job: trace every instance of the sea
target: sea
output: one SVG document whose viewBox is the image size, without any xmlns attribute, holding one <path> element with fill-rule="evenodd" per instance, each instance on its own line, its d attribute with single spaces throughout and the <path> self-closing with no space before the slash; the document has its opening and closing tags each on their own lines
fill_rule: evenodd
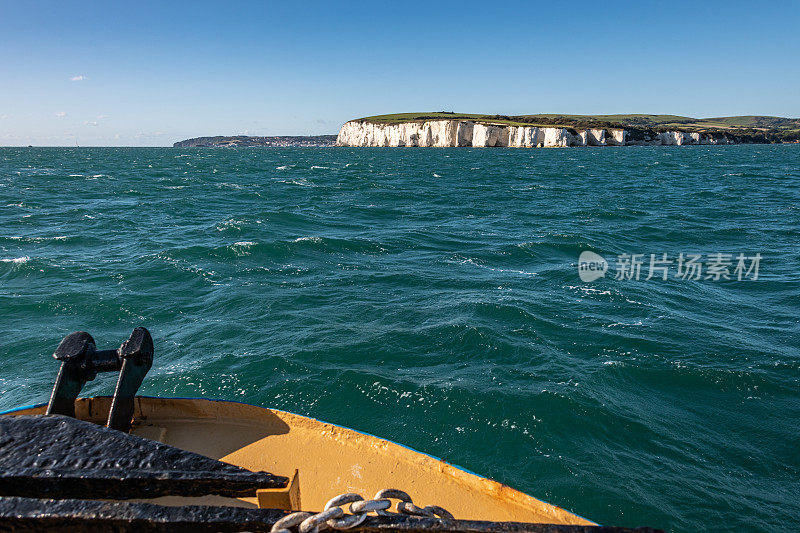
<svg viewBox="0 0 800 533">
<path fill-rule="evenodd" d="M 149 328 L 155 340 L 155 362 L 140 391 L 146 395 L 219 398 L 291 411 L 386 438 L 489 477 L 605 525 L 658 527 L 670 531 L 766 531 L 797 528 L 800 504 L 800 145 L 742 145 L 547 149 L 279 148 L 0 148 L 0 410 L 46 401 L 59 366 L 51 355 L 63 336 L 78 329 L 92 333 L 100 349 L 117 347 L 137 325 Z M 100 374 L 83 392 L 110 395 L 114 379 Z"/>
</svg>

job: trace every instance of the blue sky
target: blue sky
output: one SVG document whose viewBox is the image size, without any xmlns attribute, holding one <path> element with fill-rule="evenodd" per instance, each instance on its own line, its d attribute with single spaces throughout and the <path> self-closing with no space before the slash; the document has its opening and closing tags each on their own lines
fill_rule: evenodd
<svg viewBox="0 0 800 533">
<path fill-rule="evenodd" d="M 596 2 L 423 2 L 148 2 L 0 1 L 0 145 L 74 145 L 76 138 L 81 145 L 167 145 L 186 137 L 213 135 L 334 134 L 347 119 L 381 113 L 446 110 L 508 114 L 547 113 L 665 113 L 700 117 L 749 114 L 800 117 L 800 2 Z"/>
</svg>

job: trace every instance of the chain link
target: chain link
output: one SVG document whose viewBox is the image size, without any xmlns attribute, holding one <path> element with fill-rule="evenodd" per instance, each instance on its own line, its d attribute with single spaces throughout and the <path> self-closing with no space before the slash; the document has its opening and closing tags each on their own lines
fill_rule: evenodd
<svg viewBox="0 0 800 533">
<path fill-rule="evenodd" d="M 364 522 L 371 511 L 383 516 L 390 516 L 398 514 L 431 518 L 454 519 L 453 515 L 441 507 L 432 505 L 421 508 L 413 503 L 412 499 L 406 492 L 396 489 L 384 489 L 375 494 L 373 499 L 367 500 L 355 493 L 344 493 L 333 498 L 326 503 L 322 512 L 314 514 L 306 512 L 295 512 L 285 516 L 276 522 L 271 529 L 271 533 L 293 533 L 292 528 L 296 528 L 298 533 L 317 533 L 328 528 L 343 530 L 356 527 Z M 398 513 L 393 513 L 389 511 L 393 504 L 391 500 L 399 500 L 396 505 Z M 350 515 L 346 515 L 342 507 L 349 504 Z"/>
</svg>

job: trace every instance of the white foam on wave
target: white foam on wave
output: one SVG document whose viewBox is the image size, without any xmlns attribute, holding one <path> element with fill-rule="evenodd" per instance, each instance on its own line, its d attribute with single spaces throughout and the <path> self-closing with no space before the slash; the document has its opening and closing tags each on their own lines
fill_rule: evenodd
<svg viewBox="0 0 800 533">
<path fill-rule="evenodd" d="M 255 245 L 256 243 L 252 241 L 239 241 L 235 243 L 229 248 L 238 256 L 246 256 L 251 254 L 251 247 Z"/>
<path fill-rule="evenodd" d="M 609 324 L 605 327 L 626 327 L 637 326 L 650 327 L 646 324 L 645 324 L 640 320 L 631 323 L 621 322 L 617 322 Z"/>
<path fill-rule="evenodd" d="M 168 254 L 163 252 L 160 252 L 152 256 L 167 263 L 177 270 L 188 272 L 201 276 L 204 280 L 212 285 L 218 285 L 221 283 L 215 279 L 217 275 L 216 271 L 212 270 L 206 270 L 201 267 L 191 264 L 186 261 L 173 258 Z"/>
<path fill-rule="evenodd" d="M 235 230 L 240 230 L 242 225 L 246 223 L 245 221 L 233 219 L 228 219 L 215 225 L 215 229 L 218 231 L 224 231 L 232 229 Z"/>
<path fill-rule="evenodd" d="M 319 169 L 330 169 L 330 167 L 322 166 L 313 165 L 310 167 L 312 170 Z"/>
<path fill-rule="evenodd" d="M 437 178 L 441 178 L 441 176 L 439 174 L 435 173 L 433 173 L 433 177 Z"/>
<path fill-rule="evenodd" d="M 535 272 L 530 272 L 522 270 L 514 269 L 507 269 L 496 267 L 491 267 L 487 265 L 481 264 L 477 262 L 470 258 L 465 259 L 457 261 L 457 263 L 462 264 L 468 264 L 480 268 L 485 269 L 496 272 L 517 274 L 527 276 L 536 276 L 539 275 Z"/>
<path fill-rule="evenodd" d="M 6 238 L 13 240 L 28 242 L 32 242 L 39 243 L 51 241 L 61 241 L 66 240 L 69 236 L 61 235 L 62 236 L 50 237 L 35 237 L 13 236 L 9 236 Z"/>
<path fill-rule="evenodd" d="M 290 167 L 287 165 L 284 165 L 276 167 L 277 170 L 286 170 Z"/>
<path fill-rule="evenodd" d="M 305 187 L 316 187 L 316 185 L 308 182 L 306 178 L 300 178 L 296 179 L 275 179 L 278 183 L 282 183 L 300 186 Z"/>
<path fill-rule="evenodd" d="M 568 285 L 567 288 L 572 289 L 576 289 L 588 295 L 589 294 L 608 295 L 612 295 L 612 292 L 609 290 L 603 290 L 595 288 L 582 286 Z"/>
<path fill-rule="evenodd" d="M 293 242 L 305 242 L 305 241 L 317 243 L 321 242 L 321 238 L 316 236 L 306 236 L 304 237 L 300 237 L 293 240 Z"/>
<path fill-rule="evenodd" d="M 522 270 L 513 269 L 509 269 L 495 268 L 482 265 L 478 265 L 488 269 L 492 271 L 507 273 L 511 273 L 523 275 L 528 276 L 535 276 L 538 274 L 535 272 L 530 272 Z"/>
<path fill-rule="evenodd" d="M 22 256 L 24 257 L 12 258 L 6 258 L 0 259 L 0 262 L 8 263 L 21 264 L 26 262 L 31 258 L 28 256 Z"/>
</svg>

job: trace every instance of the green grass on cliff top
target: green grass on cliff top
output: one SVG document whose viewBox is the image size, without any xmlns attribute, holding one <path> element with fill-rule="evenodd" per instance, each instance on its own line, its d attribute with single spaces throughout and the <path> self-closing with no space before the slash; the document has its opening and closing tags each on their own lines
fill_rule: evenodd
<svg viewBox="0 0 800 533">
<path fill-rule="evenodd" d="M 800 130 L 800 119 L 766 116 L 741 116 L 706 118 L 701 119 L 675 115 L 623 114 L 609 115 L 575 115 L 553 114 L 520 115 L 516 116 L 456 113 L 450 112 L 420 112 L 379 115 L 361 118 L 357 120 L 381 124 L 393 124 L 441 119 L 458 120 L 469 120 L 477 122 L 521 126 L 548 126 L 589 127 L 626 127 L 653 128 L 673 127 L 685 130 L 730 129 L 741 129 L 778 130 L 787 131 Z"/>
</svg>

